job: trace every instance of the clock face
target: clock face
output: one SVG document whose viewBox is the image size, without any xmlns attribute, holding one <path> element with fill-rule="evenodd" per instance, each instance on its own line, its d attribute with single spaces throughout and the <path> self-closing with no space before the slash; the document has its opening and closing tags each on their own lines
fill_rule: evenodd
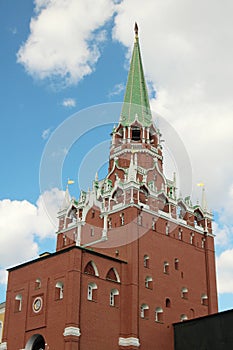
<svg viewBox="0 0 233 350">
<path fill-rule="evenodd" d="M 37 313 L 41 311 L 43 304 L 43 299 L 40 297 L 36 297 L 33 301 L 32 308 L 35 313 Z"/>
</svg>

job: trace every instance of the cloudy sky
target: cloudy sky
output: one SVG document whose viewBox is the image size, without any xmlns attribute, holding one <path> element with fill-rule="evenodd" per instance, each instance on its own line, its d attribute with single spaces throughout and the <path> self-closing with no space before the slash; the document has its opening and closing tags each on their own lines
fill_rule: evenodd
<svg viewBox="0 0 233 350">
<path fill-rule="evenodd" d="M 61 204 L 68 176 L 77 180 L 82 159 L 91 159 L 90 154 L 95 145 L 105 144 L 109 136 L 100 128 L 87 138 L 72 144 L 66 143 L 61 147 L 53 150 L 53 156 L 62 155 L 61 184 L 40 186 L 41 170 L 46 153 L 46 148 L 54 135 L 59 138 L 58 130 L 62 131 L 70 117 L 76 113 L 91 106 L 122 101 L 134 36 L 133 29 L 135 19 L 139 25 L 139 34 L 144 67 L 150 93 L 152 109 L 172 126 L 183 143 L 189 157 L 192 170 L 192 197 L 194 204 L 200 197 L 200 189 L 195 185 L 200 181 L 205 183 L 208 205 L 214 213 L 220 310 L 233 308 L 233 163 L 230 158 L 233 147 L 233 84 L 233 23 L 232 19 L 233 1 L 149 0 L 142 1 L 136 0 L 99 0 L 95 3 L 91 0 L 2 0 L 0 4 L 1 72 L 1 97 L 0 102 L 1 124 L 0 150 L 1 154 L 0 229 L 0 301 L 4 300 L 6 275 L 5 268 L 35 257 L 45 250 L 55 251 L 54 221 L 49 219 L 46 212 L 55 213 Z M 77 198 L 79 190 L 74 183 L 70 193 Z M 42 205 L 46 201 L 47 209 Z"/>
</svg>

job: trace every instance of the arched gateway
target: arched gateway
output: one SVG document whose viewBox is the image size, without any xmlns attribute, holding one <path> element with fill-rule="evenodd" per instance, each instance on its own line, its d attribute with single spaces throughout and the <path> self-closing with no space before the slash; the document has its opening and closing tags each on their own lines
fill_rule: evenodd
<svg viewBox="0 0 233 350">
<path fill-rule="evenodd" d="M 26 345 L 25 350 L 45 350 L 45 341 L 42 335 L 36 334 L 29 339 Z"/>
</svg>

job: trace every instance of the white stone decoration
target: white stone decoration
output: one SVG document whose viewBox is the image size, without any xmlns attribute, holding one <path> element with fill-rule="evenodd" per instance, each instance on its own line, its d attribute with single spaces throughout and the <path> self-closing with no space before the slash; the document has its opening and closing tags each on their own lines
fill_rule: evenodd
<svg viewBox="0 0 233 350">
<path fill-rule="evenodd" d="M 0 350 L 7 350 L 7 343 L 5 342 L 3 343 L 1 343 L 0 346 Z"/>
<path fill-rule="evenodd" d="M 139 339 L 134 337 L 124 338 L 120 337 L 119 340 L 119 346 L 132 346 L 139 347 L 140 345 Z"/>
<path fill-rule="evenodd" d="M 77 337 L 81 336 L 80 328 L 71 326 L 70 327 L 66 327 L 64 330 L 64 331 L 63 335 L 66 336 L 77 336 Z"/>
</svg>

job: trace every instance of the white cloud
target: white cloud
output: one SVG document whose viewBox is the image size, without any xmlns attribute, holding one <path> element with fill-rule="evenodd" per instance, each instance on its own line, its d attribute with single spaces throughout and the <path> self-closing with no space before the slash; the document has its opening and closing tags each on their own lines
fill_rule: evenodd
<svg viewBox="0 0 233 350">
<path fill-rule="evenodd" d="M 8 274 L 6 270 L 4 269 L 1 270 L 0 268 L 0 284 L 5 285 L 7 284 Z"/>
<path fill-rule="evenodd" d="M 213 229 L 215 236 L 216 234 L 215 242 L 218 247 L 228 247 L 232 240 L 232 228 L 225 224 L 224 223 L 222 227 L 221 224 L 222 219 L 221 216 L 219 220 L 220 222 L 221 223 L 215 222 L 213 222 Z"/>
<path fill-rule="evenodd" d="M 76 100 L 73 98 L 65 98 L 62 103 L 63 106 L 66 107 L 70 108 L 71 107 L 75 107 L 76 105 Z"/>
<path fill-rule="evenodd" d="M 39 249 L 37 241 L 48 237 L 52 237 L 55 233 L 56 227 L 53 226 L 52 222 L 56 222 L 55 220 L 57 212 L 64 198 L 64 192 L 55 188 L 50 191 L 43 193 L 38 199 L 36 205 L 33 204 L 25 200 L 21 201 L 16 200 L 12 201 L 8 199 L 4 199 L 0 201 L 0 254 L 1 258 L 0 265 L 0 283 L 4 283 L 6 280 L 5 268 L 34 258 L 38 255 Z M 48 212 L 52 218 L 48 218 L 47 211 Z M 46 202 L 46 208 L 44 205 Z"/>
<path fill-rule="evenodd" d="M 51 132 L 51 129 L 49 128 L 44 130 L 43 131 L 41 136 L 43 140 L 44 138 L 44 140 L 48 138 Z"/>
<path fill-rule="evenodd" d="M 109 0 L 99 0 L 97 6 L 93 5 L 93 0 L 72 0 L 68 1 L 54 0 L 35 0 L 35 14 L 30 23 L 30 34 L 26 41 L 20 48 L 17 55 L 17 59 L 19 63 L 23 64 L 27 72 L 38 79 L 42 79 L 49 78 L 56 81 L 56 79 L 66 85 L 74 84 L 93 71 L 95 65 L 100 55 L 100 47 L 103 40 L 105 40 L 105 31 L 101 28 L 113 15 L 115 6 L 113 1 Z"/>
<path fill-rule="evenodd" d="M 220 293 L 233 293 L 233 277 L 232 279 L 233 273 L 233 249 L 228 249 L 223 252 L 217 259 L 217 271 L 218 291 Z"/>
<path fill-rule="evenodd" d="M 109 93 L 108 96 L 110 97 L 118 95 L 125 89 L 125 87 L 124 83 L 118 83 L 118 85 L 117 83 Z"/>
<path fill-rule="evenodd" d="M 202 180 L 206 185 L 207 198 L 211 209 L 221 211 L 222 215 L 228 213 L 229 223 L 233 225 L 233 198 L 230 194 L 233 175 L 233 164 L 230 160 L 233 147 L 233 120 L 232 116 L 233 104 L 232 98 L 233 58 L 233 50 L 230 44 L 233 40 L 233 23 L 231 18 L 232 2 L 227 0 L 224 4 L 208 0 L 204 2 L 200 1 L 183 0 L 178 2 L 155 0 L 148 0 L 146 6 L 142 6 L 139 0 L 124 0 L 118 6 L 118 12 L 115 18 L 115 24 L 113 36 L 131 50 L 134 36 L 133 28 L 135 19 L 138 21 L 140 42 L 145 72 L 147 77 L 152 83 L 154 88 L 157 92 L 157 99 L 152 101 L 152 109 L 158 113 L 174 126 L 188 151 L 191 160 L 193 171 L 193 195 L 194 203 L 200 195 L 200 189 L 195 185 Z"/>
</svg>

